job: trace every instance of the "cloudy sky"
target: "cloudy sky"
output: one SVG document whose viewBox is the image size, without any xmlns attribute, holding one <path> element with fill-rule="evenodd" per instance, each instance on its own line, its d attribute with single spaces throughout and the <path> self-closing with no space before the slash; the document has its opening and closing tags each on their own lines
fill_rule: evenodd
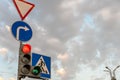
<svg viewBox="0 0 120 80">
<path fill-rule="evenodd" d="M 28 42 L 26 42 L 32 44 L 32 52 L 39 53 L 44 55 L 51 56 L 52 60 L 52 69 L 51 67 L 52 72 L 52 76 L 51 80 L 110 80 L 109 73 L 102 71 L 105 70 L 105 66 L 109 66 L 112 70 L 117 66 L 120 65 L 120 30 L 120 0 L 26 0 L 35 4 L 35 7 L 31 13 L 26 17 L 24 21 L 30 25 L 33 31 L 33 35 L 32 39 Z M 17 80 L 17 76 L 18 56 L 19 42 L 15 40 L 11 33 L 11 27 L 14 22 L 18 21 L 22 20 L 21 19 L 12 1 L 13 0 L 0 0 L 0 68 L 0 80 Z M 116 74 L 116 78 L 119 80 L 120 78 L 120 69 L 117 69 Z M 24 78 L 26 79 L 21 79 L 24 80 L 36 80 L 34 79 Z"/>
</svg>

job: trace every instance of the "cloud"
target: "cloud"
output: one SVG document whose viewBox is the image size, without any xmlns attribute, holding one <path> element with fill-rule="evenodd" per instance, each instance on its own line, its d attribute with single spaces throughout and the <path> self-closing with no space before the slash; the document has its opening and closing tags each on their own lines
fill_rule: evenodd
<svg viewBox="0 0 120 80">
<path fill-rule="evenodd" d="M 10 78 L 10 80 L 17 80 L 14 78 Z"/>
<path fill-rule="evenodd" d="M 116 19 L 120 17 L 120 16 L 119 12 L 115 13 L 113 11 L 111 7 L 109 7 L 105 8 L 107 7 L 104 8 L 99 11 L 98 10 L 97 16 L 100 16 L 104 19 L 102 20 L 109 21 L 111 19 Z M 114 16 L 113 17 L 113 15 L 114 15 Z"/>
<path fill-rule="evenodd" d="M 0 79 L 0 80 L 4 80 L 1 76 Z"/>
<path fill-rule="evenodd" d="M 104 18 L 102 19 L 109 20 L 112 16 L 110 10 L 111 9 L 105 9 L 107 8 L 103 9 L 99 12 L 102 16 Z"/>
<path fill-rule="evenodd" d="M 35 53 L 40 53 L 41 51 L 42 50 L 36 47 L 34 47 L 32 51 L 37 52 Z"/>
<path fill-rule="evenodd" d="M 10 26 L 7 25 L 5 26 L 8 31 L 10 32 L 11 30 Z"/>
<path fill-rule="evenodd" d="M 6 55 L 8 51 L 8 49 L 6 48 L 0 48 L 0 54 L 2 55 Z"/>
<path fill-rule="evenodd" d="M 64 0 L 62 4 L 61 5 L 62 8 L 70 8 L 77 7 L 75 6 L 80 4 L 85 0 Z"/>
<path fill-rule="evenodd" d="M 115 65 L 120 64 L 119 62 L 120 50 L 119 51 L 120 46 L 119 44 L 120 40 L 119 36 L 120 32 L 119 21 L 120 14 L 119 5 L 119 0 L 92 0 L 94 1 L 86 0 L 53 0 L 52 2 L 48 0 L 48 1 L 43 0 L 41 1 L 33 1 L 33 4 L 34 2 L 36 6 L 34 9 L 25 20 L 31 27 L 33 31 L 33 36 L 31 40 L 27 43 L 31 43 L 32 46 L 34 51 L 39 53 L 40 52 L 44 54 L 44 55 L 48 55 L 51 56 L 52 60 L 52 72 L 55 72 L 60 75 L 55 77 L 53 73 L 52 77 L 53 75 L 52 80 L 57 79 L 55 80 L 60 80 L 60 78 L 66 80 L 81 80 L 79 79 L 88 80 L 93 80 L 100 79 L 107 80 L 106 76 L 100 75 L 100 77 L 98 71 L 102 71 L 103 67 L 107 65 L 110 65 L 110 67 L 114 67 Z M 12 55 L 11 56 L 17 59 L 16 56 L 18 56 L 19 45 L 19 41 L 16 41 L 12 35 L 9 30 L 12 25 L 15 21 L 20 20 L 19 14 L 17 12 L 15 7 L 12 2 L 8 0 L 4 1 L 1 0 L 0 5 L 1 5 L 0 10 L 1 8 L 0 19 L 0 45 L 3 47 L 7 48 L 12 53 L 8 56 Z M 8 52 L 1 48 L 1 53 L 0 54 L 5 53 L 5 54 Z M 86 76 L 86 70 L 90 73 Z M 10 58 L 10 62 L 14 60 L 13 58 Z M 101 72 L 101 74 L 105 74 L 103 73 Z M 7 7 L 8 9 L 5 8 Z"/>
<path fill-rule="evenodd" d="M 54 47 L 61 44 L 60 40 L 56 38 L 49 38 L 47 41 L 47 42 L 49 45 Z"/>
<path fill-rule="evenodd" d="M 57 74 L 61 76 L 61 77 L 65 77 L 66 76 L 66 72 L 64 68 L 60 68 L 62 69 L 57 70 Z"/>
<path fill-rule="evenodd" d="M 67 53 L 63 53 L 65 54 L 58 54 L 57 58 L 63 61 L 63 62 L 69 59 L 69 54 Z"/>
</svg>

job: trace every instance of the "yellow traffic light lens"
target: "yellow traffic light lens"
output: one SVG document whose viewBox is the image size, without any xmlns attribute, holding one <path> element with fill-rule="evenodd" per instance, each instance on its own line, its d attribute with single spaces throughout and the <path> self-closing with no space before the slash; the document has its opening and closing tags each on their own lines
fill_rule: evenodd
<svg viewBox="0 0 120 80">
<path fill-rule="evenodd" d="M 23 56 L 22 61 L 22 62 L 26 64 L 30 62 L 31 58 L 31 56 L 27 54 Z"/>
</svg>

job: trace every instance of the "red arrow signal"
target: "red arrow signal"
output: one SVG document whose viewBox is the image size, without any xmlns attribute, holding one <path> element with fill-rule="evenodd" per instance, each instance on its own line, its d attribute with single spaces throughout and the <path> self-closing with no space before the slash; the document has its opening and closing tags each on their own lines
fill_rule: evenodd
<svg viewBox="0 0 120 80">
<path fill-rule="evenodd" d="M 14 3 L 20 16 L 23 21 L 26 17 L 32 10 L 35 6 L 35 5 L 30 3 L 23 0 L 13 0 Z"/>
</svg>

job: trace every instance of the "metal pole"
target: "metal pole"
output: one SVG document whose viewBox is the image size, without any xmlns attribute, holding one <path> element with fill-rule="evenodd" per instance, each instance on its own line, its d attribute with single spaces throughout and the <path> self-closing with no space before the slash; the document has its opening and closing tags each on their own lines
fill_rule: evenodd
<svg viewBox="0 0 120 80">
<path fill-rule="evenodd" d="M 19 76 L 19 67 L 20 59 L 19 61 L 20 57 L 20 50 L 22 46 L 22 42 L 20 42 L 19 52 L 18 59 L 18 73 L 17 80 L 21 80 L 21 76 Z"/>
<path fill-rule="evenodd" d="M 18 76 L 17 80 L 21 80 L 21 78 L 22 77 Z"/>
</svg>

